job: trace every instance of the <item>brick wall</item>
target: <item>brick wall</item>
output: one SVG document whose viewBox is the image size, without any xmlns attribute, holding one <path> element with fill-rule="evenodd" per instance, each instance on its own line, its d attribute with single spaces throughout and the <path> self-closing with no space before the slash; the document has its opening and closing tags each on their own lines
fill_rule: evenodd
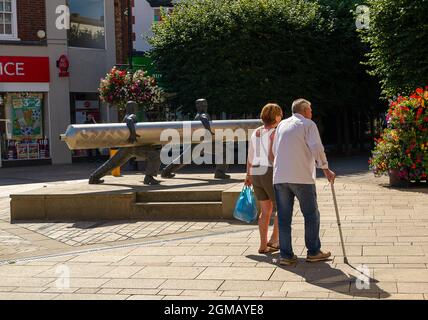
<svg viewBox="0 0 428 320">
<path fill-rule="evenodd" d="M 37 32 L 40 30 L 44 30 L 46 33 L 46 11 L 45 0 L 17 0 L 17 11 L 18 33 L 18 37 L 23 41 L 41 41 L 37 36 Z"/>
<path fill-rule="evenodd" d="M 115 3 L 115 19 L 116 41 L 116 54 L 117 64 L 125 64 L 127 59 L 128 53 L 128 21 L 126 13 L 127 11 L 127 0 L 115 0 L 114 5 Z"/>
</svg>

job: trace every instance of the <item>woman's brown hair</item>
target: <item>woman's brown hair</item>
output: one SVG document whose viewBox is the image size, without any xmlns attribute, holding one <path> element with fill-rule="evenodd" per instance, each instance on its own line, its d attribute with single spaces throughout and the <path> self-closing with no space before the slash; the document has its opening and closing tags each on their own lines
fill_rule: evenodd
<svg viewBox="0 0 428 320">
<path fill-rule="evenodd" d="M 276 104 L 272 103 L 268 103 L 262 110 L 261 113 L 261 119 L 265 125 L 271 125 L 275 123 L 276 121 L 276 117 L 279 116 L 283 117 L 283 112 L 280 106 Z"/>
</svg>

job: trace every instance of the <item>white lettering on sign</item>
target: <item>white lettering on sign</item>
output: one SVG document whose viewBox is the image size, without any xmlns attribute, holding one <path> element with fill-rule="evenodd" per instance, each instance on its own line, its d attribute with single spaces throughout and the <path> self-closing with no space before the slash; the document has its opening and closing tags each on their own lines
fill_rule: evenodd
<svg viewBox="0 0 428 320">
<path fill-rule="evenodd" d="M 2 75 L 9 76 L 25 76 L 24 67 L 24 63 L 16 63 L 12 62 L 2 63 L 0 61 L 0 76 L 4 76 Z"/>
<path fill-rule="evenodd" d="M 24 63 L 16 63 L 16 75 L 21 76 L 25 76 L 24 69 Z"/>
<path fill-rule="evenodd" d="M 59 30 L 69 30 L 70 28 L 70 10 L 68 6 L 66 5 L 59 5 L 56 9 L 56 13 L 58 16 L 56 20 L 56 28 Z"/>
</svg>

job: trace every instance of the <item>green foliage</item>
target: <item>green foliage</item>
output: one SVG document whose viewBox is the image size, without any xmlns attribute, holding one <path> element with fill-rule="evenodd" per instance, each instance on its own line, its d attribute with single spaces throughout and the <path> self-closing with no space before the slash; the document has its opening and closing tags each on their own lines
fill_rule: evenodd
<svg viewBox="0 0 428 320">
<path fill-rule="evenodd" d="M 400 94 L 409 94 L 414 87 L 422 86 L 427 83 L 428 65 L 428 0 L 367 0 L 370 10 L 370 28 L 361 33 L 362 39 L 370 46 L 371 51 L 367 56 L 367 65 L 371 68 L 370 73 L 380 78 L 384 97 L 391 97 Z"/>
<path fill-rule="evenodd" d="M 367 50 L 366 46 L 361 41 L 357 32 L 354 11 L 361 1 L 357 0 L 318 0 L 323 16 L 331 22 L 333 26 L 331 33 L 327 34 L 323 40 L 323 45 L 327 48 L 324 59 L 324 63 L 318 66 L 319 77 L 323 86 L 320 91 L 320 102 L 321 106 L 335 111 L 340 110 L 346 110 L 369 111 L 380 107 L 378 99 L 380 94 L 380 89 L 377 79 L 368 75 L 365 67 L 360 64 Z"/>
<path fill-rule="evenodd" d="M 152 56 L 168 91 L 177 93 L 178 102 L 193 112 L 195 99 L 203 97 L 209 100 L 211 112 L 245 113 L 256 112 L 267 102 L 275 102 L 288 107 L 295 98 L 304 97 L 311 100 L 318 109 L 359 108 L 363 105 L 372 105 L 376 97 L 376 84 L 369 80 L 361 64 L 363 48 L 355 30 L 355 21 L 351 12 L 357 1 L 321 0 L 317 1 L 293 0 L 185 0 L 176 6 L 173 15 L 164 18 L 164 23 L 154 26 L 154 35 L 150 41 L 153 46 Z"/>
</svg>

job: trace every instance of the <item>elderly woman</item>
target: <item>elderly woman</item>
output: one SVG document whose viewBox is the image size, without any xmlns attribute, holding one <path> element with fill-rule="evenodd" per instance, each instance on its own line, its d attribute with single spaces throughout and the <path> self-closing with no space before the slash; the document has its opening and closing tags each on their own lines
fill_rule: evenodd
<svg viewBox="0 0 428 320">
<path fill-rule="evenodd" d="M 279 250 L 279 242 L 278 217 L 274 218 L 274 229 L 269 241 L 268 240 L 269 225 L 272 213 L 276 209 L 275 196 L 273 185 L 273 160 L 271 152 L 270 152 L 275 133 L 276 128 L 282 119 L 283 115 L 281 107 L 276 104 L 267 104 L 263 109 L 261 113 L 261 119 L 265 125 L 255 130 L 251 137 L 249 144 L 249 150 L 247 166 L 247 175 L 245 183 L 248 186 L 253 185 L 256 198 L 260 205 L 261 209 L 261 213 L 258 220 L 261 241 L 259 251 L 260 254 L 271 253 Z"/>
</svg>

